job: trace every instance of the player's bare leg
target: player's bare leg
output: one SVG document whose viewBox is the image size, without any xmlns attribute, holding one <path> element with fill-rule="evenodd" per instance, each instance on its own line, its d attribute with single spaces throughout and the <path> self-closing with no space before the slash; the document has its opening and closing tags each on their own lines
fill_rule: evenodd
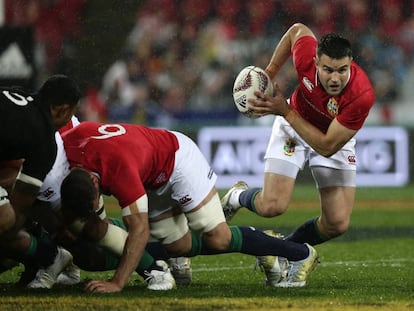
<svg viewBox="0 0 414 311">
<path fill-rule="evenodd" d="M 277 174 L 269 173 L 265 173 L 264 180 L 265 180 L 263 188 L 247 188 L 247 185 L 243 183 L 236 183 L 222 199 L 221 202 L 225 214 L 234 214 L 240 207 L 244 207 L 261 216 L 266 217 L 274 217 L 282 214 L 287 210 L 295 184 L 295 179 L 293 178 Z M 225 218 L 230 219 L 230 217 Z"/>
<path fill-rule="evenodd" d="M 346 232 L 349 226 L 351 213 L 353 208 L 355 195 L 355 187 L 327 187 L 319 190 L 321 201 L 321 216 L 317 223 L 318 228 L 321 233 L 328 238 L 331 239 L 341 235 Z"/>
</svg>

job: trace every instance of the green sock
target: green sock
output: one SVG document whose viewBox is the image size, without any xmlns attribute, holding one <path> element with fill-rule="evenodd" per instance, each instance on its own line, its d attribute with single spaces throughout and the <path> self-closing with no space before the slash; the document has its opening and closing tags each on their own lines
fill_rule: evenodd
<svg viewBox="0 0 414 311">
<path fill-rule="evenodd" d="M 261 189 L 257 188 L 249 188 L 241 193 L 239 199 L 240 204 L 253 212 L 256 213 L 256 209 L 254 204 L 255 196 L 261 192 Z"/>
<path fill-rule="evenodd" d="M 147 270 L 155 264 L 155 260 L 154 259 L 148 252 L 144 250 L 144 252 L 139 262 L 136 270 L 139 271 L 143 271 Z"/>
<path fill-rule="evenodd" d="M 104 254 L 105 258 L 105 266 L 103 270 L 103 271 L 112 270 L 116 270 L 119 264 L 120 258 L 111 252 L 105 249 L 103 249 Z"/>
<path fill-rule="evenodd" d="M 30 234 L 31 239 L 29 247 L 25 250 L 24 255 L 27 256 L 32 256 L 36 253 L 38 242 L 36 237 Z"/>
<path fill-rule="evenodd" d="M 236 226 L 232 226 L 228 227 L 230 228 L 232 235 L 230 243 L 227 249 L 228 250 L 221 251 L 215 250 L 210 248 L 204 244 L 201 244 L 201 238 L 197 235 L 194 233 L 192 234 L 193 240 L 192 238 L 193 243 L 192 252 L 195 251 L 195 246 L 194 248 L 195 243 L 200 243 L 200 245 L 196 245 L 200 248 L 198 249 L 199 253 L 195 253 L 187 254 L 186 257 L 189 257 L 194 256 L 198 254 L 205 255 L 209 255 L 227 253 L 236 252 L 240 252 L 243 242 L 243 238 L 241 230 Z"/>
<path fill-rule="evenodd" d="M 228 248 L 227 252 L 240 252 L 243 242 L 243 238 L 242 233 L 239 227 L 235 226 L 229 226 L 230 229 L 232 233 L 232 236 L 230 244 Z"/>
<path fill-rule="evenodd" d="M 143 271 L 148 270 L 152 270 L 153 265 L 155 264 L 155 260 L 154 259 L 148 252 L 144 251 L 143 255 L 140 260 L 136 269 L 136 270 L 140 275 Z M 111 252 L 105 249 L 102 250 L 104 250 L 105 262 L 105 266 L 104 270 L 113 270 L 117 269 L 118 266 L 120 261 L 120 257 L 117 256 Z"/>
<path fill-rule="evenodd" d="M 187 256 L 185 257 L 193 257 L 201 254 L 202 252 L 202 241 L 200 235 L 198 234 L 194 231 L 190 229 L 191 235 L 191 249 L 189 253 L 185 255 Z"/>
</svg>

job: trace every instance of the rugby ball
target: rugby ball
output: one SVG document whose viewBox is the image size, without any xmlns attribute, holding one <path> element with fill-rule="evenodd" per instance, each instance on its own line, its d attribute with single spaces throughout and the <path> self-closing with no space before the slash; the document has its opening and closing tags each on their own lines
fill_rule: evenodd
<svg viewBox="0 0 414 311">
<path fill-rule="evenodd" d="M 249 98 L 257 98 L 254 94 L 255 91 L 259 91 L 267 95 L 272 96 L 273 94 L 273 84 L 270 78 L 266 72 L 262 68 L 255 66 L 247 66 L 240 71 L 235 80 L 233 88 L 233 96 L 234 102 L 237 108 L 241 113 L 250 118 L 254 118 L 255 117 L 250 109 L 250 104 L 248 101 Z"/>
</svg>

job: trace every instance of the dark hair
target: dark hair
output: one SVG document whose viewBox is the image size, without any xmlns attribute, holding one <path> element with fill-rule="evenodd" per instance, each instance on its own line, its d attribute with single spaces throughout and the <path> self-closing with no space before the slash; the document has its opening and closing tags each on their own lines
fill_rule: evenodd
<svg viewBox="0 0 414 311">
<path fill-rule="evenodd" d="M 346 39 L 335 33 L 331 33 L 324 36 L 319 40 L 318 45 L 317 52 L 317 56 L 320 57 L 324 54 L 334 59 L 340 59 L 346 57 L 352 58 L 352 50 L 350 42 Z"/>
<path fill-rule="evenodd" d="M 88 171 L 78 168 L 73 168 L 66 178 L 62 181 L 60 192 L 61 194 L 61 206 L 63 215 L 66 219 L 70 215 L 80 217 L 82 218 L 87 217 L 94 211 L 94 201 L 96 197 L 96 190 L 91 179 Z"/>
<path fill-rule="evenodd" d="M 57 74 L 50 77 L 45 82 L 38 91 L 37 95 L 42 105 L 53 106 L 60 106 L 65 104 L 69 104 L 71 106 L 75 106 L 81 98 L 81 94 L 80 90 L 78 86 L 73 80 L 68 77 L 64 75 Z"/>
</svg>

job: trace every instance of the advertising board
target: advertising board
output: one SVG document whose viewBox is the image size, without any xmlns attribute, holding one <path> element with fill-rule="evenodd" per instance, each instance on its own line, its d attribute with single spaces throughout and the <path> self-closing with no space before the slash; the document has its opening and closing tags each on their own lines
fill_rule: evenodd
<svg viewBox="0 0 414 311">
<path fill-rule="evenodd" d="M 198 145 L 219 177 L 217 184 L 217 188 L 229 188 L 235 181 L 242 180 L 246 182 L 252 187 L 260 187 L 263 182 L 264 156 L 271 131 L 271 127 L 203 127 L 198 134 Z M 357 186 L 401 186 L 409 183 L 409 143 L 407 131 L 401 127 L 365 127 L 356 134 L 357 143 L 356 147 L 357 165 Z"/>
</svg>

